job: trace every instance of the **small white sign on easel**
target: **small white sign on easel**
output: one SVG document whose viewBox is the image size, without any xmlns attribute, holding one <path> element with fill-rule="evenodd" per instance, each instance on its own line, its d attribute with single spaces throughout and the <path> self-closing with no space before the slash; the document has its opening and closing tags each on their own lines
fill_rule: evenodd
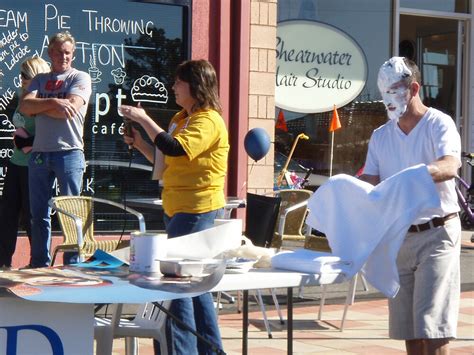
<svg viewBox="0 0 474 355">
<path fill-rule="evenodd" d="M 44 354 L 59 355 L 82 355 L 93 354 L 94 328 L 93 304 L 72 304 L 28 301 L 14 298 L 0 298 L 0 355 L 30 355 Z"/>
</svg>

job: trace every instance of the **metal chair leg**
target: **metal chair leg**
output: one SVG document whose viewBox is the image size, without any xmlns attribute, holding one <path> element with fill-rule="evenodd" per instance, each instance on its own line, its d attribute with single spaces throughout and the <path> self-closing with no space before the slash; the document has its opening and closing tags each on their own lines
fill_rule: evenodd
<svg viewBox="0 0 474 355">
<path fill-rule="evenodd" d="M 360 277 L 361 275 L 361 279 L 363 286 L 363 288 L 365 292 L 369 291 L 369 288 L 366 280 L 364 276 L 361 273 Z"/>
<path fill-rule="evenodd" d="M 263 317 L 264 324 L 267 331 L 268 337 L 268 338 L 272 339 L 272 335 L 270 325 L 267 318 L 265 306 L 262 299 L 261 292 L 260 290 L 256 290 L 256 295 L 257 303 L 259 304 Z"/>
<path fill-rule="evenodd" d="M 215 306 L 216 316 L 219 317 L 219 313 L 221 301 L 221 293 L 220 291 L 218 292 L 217 293 L 215 304 L 216 304 Z"/>
<path fill-rule="evenodd" d="M 138 355 L 139 351 L 138 350 L 138 345 L 137 338 L 133 337 L 126 337 L 125 340 L 125 354 L 128 355 Z"/>
<path fill-rule="evenodd" d="M 322 293 L 321 297 L 319 310 L 318 313 L 318 320 L 321 320 L 322 318 L 322 313 L 325 302 L 327 287 L 327 285 L 322 285 Z"/>
<path fill-rule="evenodd" d="M 356 288 L 358 275 L 357 272 L 352 279 L 350 284 L 346 298 L 343 314 L 341 322 L 340 331 L 342 332 L 344 328 L 344 325 L 346 316 L 349 306 L 353 304 L 354 302 Z"/>
<path fill-rule="evenodd" d="M 298 290 L 298 298 L 304 298 L 304 286 L 300 286 Z"/>
<path fill-rule="evenodd" d="M 270 289 L 271 295 L 274 303 L 280 320 L 280 324 L 282 324 L 283 325 L 285 323 L 284 320 L 279 304 L 275 291 L 275 289 Z"/>
<path fill-rule="evenodd" d="M 238 290 L 237 293 L 237 313 L 242 313 L 242 291 Z"/>
<path fill-rule="evenodd" d="M 348 297 L 350 300 L 350 304 L 351 306 L 354 302 L 356 289 L 358 277 L 359 275 L 360 274 L 356 273 L 350 283 L 348 291 Z"/>
<path fill-rule="evenodd" d="M 235 303 L 235 297 L 234 297 L 230 294 L 228 292 L 222 291 L 221 294 L 221 298 L 225 299 L 230 303 L 232 304 Z"/>
</svg>

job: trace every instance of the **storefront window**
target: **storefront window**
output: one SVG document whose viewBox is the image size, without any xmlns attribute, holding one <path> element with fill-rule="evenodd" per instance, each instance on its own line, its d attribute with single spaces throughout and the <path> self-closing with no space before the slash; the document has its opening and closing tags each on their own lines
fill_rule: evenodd
<svg viewBox="0 0 474 355">
<path fill-rule="evenodd" d="M 117 108 L 122 104 L 143 105 L 164 128 L 177 109 L 171 88 L 174 80 L 174 72 L 178 64 L 189 56 L 188 29 L 189 1 L 168 1 L 164 3 L 149 1 L 109 0 L 105 1 L 83 0 L 79 1 L 65 0 L 40 1 L 36 0 L 4 0 L 0 6 L 0 93 L 0 112 L 2 128 L 8 128 L 18 101 L 20 64 L 28 56 L 39 55 L 48 61 L 47 48 L 49 35 L 65 30 L 70 31 L 77 41 L 73 67 L 90 73 L 92 80 L 92 95 L 90 100 L 84 128 L 84 139 L 87 168 L 83 183 L 83 194 L 119 201 L 140 197 L 160 197 L 158 181 L 151 181 L 151 165 L 138 153 L 131 154 L 122 139 L 123 122 Z M 12 148 L 11 132 L 6 129 L 0 129 L 0 144 L 3 153 L 0 157 L 0 178 L 2 182 L 6 172 L 5 168 Z M 157 223 L 162 223 L 155 212 L 146 217 L 147 227 L 151 229 Z M 98 223 L 97 228 L 109 230 L 123 227 L 115 225 L 102 225 Z M 154 89 L 158 85 L 166 95 L 154 96 Z"/>
<path fill-rule="evenodd" d="M 366 0 L 362 1 L 330 0 L 278 0 L 278 21 L 282 24 L 289 20 L 305 20 L 321 22 L 330 26 L 350 37 L 360 47 L 367 62 L 367 80 L 361 92 L 350 102 L 337 109 L 342 127 L 334 133 L 334 144 L 328 130 L 332 115 L 332 110 L 316 113 L 303 113 L 295 109 L 290 111 L 277 107 L 276 115 L 284 118 L 287 130 L 281 125 L 276 125 L 275 150 L 287 156 L 298 134 L 305 133 L 310 140 L 299 140 L 291 158 L 305 167 L 314 169 L 314 174 L 328 176 L 332 164 L 332 173 L 356 174 L 364 164 L 368 141 L 373 130 L 386 121 L 386 115 L 376 83 L 377 72 L 381 64 L 389 58 L 391 51 L 391 0 Z M 311 48 L 311 52 L 318 53 L 318 48 Z M 331 165 L 331 144 L 333 155 Z M 334 77 L 327 80 L 335 80 L 338 78 Z M 307 36 L 315 36 L 309 32 Z M 326 39 L 320 38 L 321 43 Z M 276 167 L 275 174 L 279 173 Z M 337 48 L 336 42 L 333 48 Z"/>
<path fill-rule="evenodd" d="M 410 8 L 417 9 L 438 11 L 449 12 L 470 13 L 471 9 L 469 7 L 470 0 L 400 0 L 400 7 Z"/>
</svg>

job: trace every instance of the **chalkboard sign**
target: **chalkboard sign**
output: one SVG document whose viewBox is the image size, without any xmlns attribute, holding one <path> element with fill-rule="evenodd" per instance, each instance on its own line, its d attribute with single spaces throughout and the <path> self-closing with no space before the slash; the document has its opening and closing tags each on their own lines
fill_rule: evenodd
<svg viewBox="0 0 474 355">
<path fill-rule="evenodd" d="M 123 121 L 117 110 L 121 104 L 140 104 L 165 128 L 169 120 L 178 109 L 172 91 L 175 70 L 178 64 L 189 57 L 189 1 L 171 1 L 83 0 L 53 0 L 49 1 L 29 0 L 2 0 L 0 7 L 0 192 L 2 188 L 8 160 L 12 153 L 12 134 L 14 130 L 11 120 L 18 102 L 18 94 L 20 86 L 20 66 L 23 60 L 31 56 L 40 56 L 49 62 L 47 51 L 48 39 L 53 33 L 68 30 L 77 41 L 73 67 L 88 72 L 92 80 L 92 94 L 89 104 L 84 131 L 85 153 L 88 166 L 84 177 L 83 194 L 115 200 L 138 197 L 159 197 L 158 182 L 150 180 L 150 164 L 137 152 L 132 158 L 122 139 Z"/>
</svg>

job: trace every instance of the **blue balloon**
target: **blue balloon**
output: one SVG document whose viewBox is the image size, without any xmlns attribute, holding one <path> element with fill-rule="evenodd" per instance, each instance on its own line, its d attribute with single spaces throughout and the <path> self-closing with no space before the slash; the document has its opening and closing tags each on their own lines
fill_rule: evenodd
<svg viewBox="0 0 474 355">
<path fill-rule="evenodd" d="M 246 135 L 244 141 L 244 146 L 247 153 L 253 160 L 257 161 L 264 157 L 269 151 L 271 142 L 268 133 L 262 128 L 252 128 Z"/>
</svg>

